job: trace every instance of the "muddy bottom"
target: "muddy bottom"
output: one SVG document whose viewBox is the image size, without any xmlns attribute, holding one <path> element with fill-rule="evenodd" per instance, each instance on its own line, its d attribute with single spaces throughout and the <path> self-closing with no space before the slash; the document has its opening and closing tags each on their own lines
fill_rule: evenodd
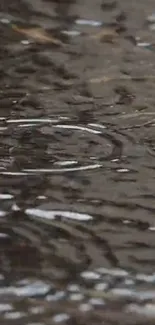
<svg viewBox="0 0 155 325">
<path fill-rule="evenodd" d="M 0 323 L 4 325 L 49 325 L 62 324 L 71 325 L 104 324 L 114 325 L 155 324 L 155 319 L 155 135 L 155 10 L 154 1 L 100 0 L 55 1 L 45 0 L 0 0 L 0 199 Z"/>
</svg>

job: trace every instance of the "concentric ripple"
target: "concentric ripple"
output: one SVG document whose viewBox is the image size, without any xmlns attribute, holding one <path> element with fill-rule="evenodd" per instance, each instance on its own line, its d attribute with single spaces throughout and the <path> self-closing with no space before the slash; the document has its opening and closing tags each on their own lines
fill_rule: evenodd
<svg viewBox="0 0 155 325">
<path fill-rule="evenodd" d="M 104 167 L 104 161 L 121 158 L 122 142 L 117 140 L 115 135 L 104 125 L 100 124 L 90 123 L 86 125 L 76 125 L 69 120 L 61 117 L 56 119 L 44 118 L 46 119 L 1 119 L 1 125 L 0 129 L 2 138 L 1 143 L 1 150 L 4 162 L 0 167 L 0 173 L 4 175 L 21 175 L 41 173 L 60 173 L 89 170 Z M 10 134 L 12 134 L 12 141 L 10 141 Z"/>
</svg>

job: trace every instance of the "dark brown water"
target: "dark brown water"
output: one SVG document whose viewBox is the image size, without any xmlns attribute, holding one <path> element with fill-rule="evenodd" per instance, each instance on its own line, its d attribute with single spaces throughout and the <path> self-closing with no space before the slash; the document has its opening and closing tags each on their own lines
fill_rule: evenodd
<svg viewBox="0 0 155 325">
<path fill-rule="evenodd" d="M 110 0 L 56 0 L 0 0 L 0 7 L 0 323 L 6 325 L 34 325 L 73 324 L 77 325 L 122 324 L 154 324 L 155 318 L 155 6 L 153 0 L 144 1 Z"/>
</svg>

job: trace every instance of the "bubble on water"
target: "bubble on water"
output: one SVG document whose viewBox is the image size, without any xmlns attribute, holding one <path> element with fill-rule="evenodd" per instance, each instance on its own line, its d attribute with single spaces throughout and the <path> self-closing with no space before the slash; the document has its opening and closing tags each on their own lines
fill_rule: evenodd
<svg viewBox="0 0 155 325">
<path fill-rule="evenodd" d="M 97 273 L 92 271 L 85 271 L 81 273 L 81 277 L 88 280 L 96 280 L 100 278 L 100 274 Z"/>
</svg>

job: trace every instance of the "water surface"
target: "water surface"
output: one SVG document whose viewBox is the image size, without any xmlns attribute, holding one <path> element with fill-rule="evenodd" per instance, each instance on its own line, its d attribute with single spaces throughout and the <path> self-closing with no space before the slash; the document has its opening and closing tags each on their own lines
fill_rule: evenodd
<svg viewBox="0 0 155 325">
<path fill-rule="evenodd" d="M 5 325 L 21 324 L 25 325 L 66 324 L 140 324 L 154 324 L 155 312 L 155 246 L 154 242 L 155 220 L 155 143 L 154 136 L 155 116 L 154 107 L 155 103 L 154 92 L 155 69 L 154 50 L 154 4 L 153 0 L 137 2 L 131 1 L 65 1 L 29 0 L 13 1 L 5 0 L 0 2 L 0 33 L 1 37 L 0 60 L 0 245 L 0 322 Z"/>
</svg>

